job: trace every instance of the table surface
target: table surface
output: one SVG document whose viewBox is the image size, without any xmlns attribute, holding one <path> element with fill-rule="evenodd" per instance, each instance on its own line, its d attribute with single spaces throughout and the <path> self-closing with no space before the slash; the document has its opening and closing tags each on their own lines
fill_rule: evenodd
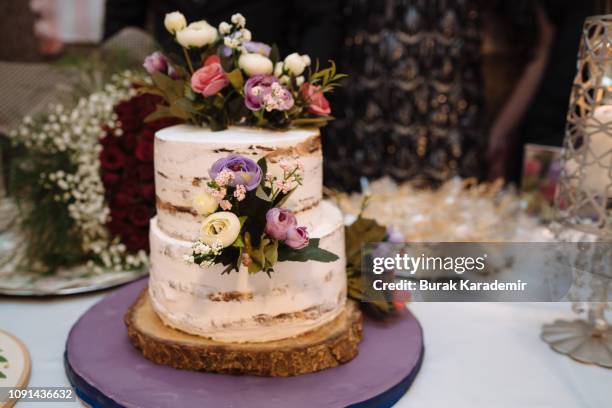
<svg viewBox="0 0 612 408">
<path fill-rule="evenodd" d="M 559 318 L 575 319 L 567 303 L 416 303 L 408 305 L 423 325 L 426 351 L 422 369 L 408 393 L 397 403 L 397 407 L 513 407 L 595 408 L 612 406 L 612 370 L 581 364 L 554 352 L 539 338 L 541 325 Z M 71 327 L 88 308 L 107 293 L 102 293 L 44 300 L 0 298 L 0 328 L 15 334 L 28 346 L 32 359 L 30 386 L 69 386 L 63 367 L 63 356 L 66 338 Z M 17 403 L 16 408 L 39 408 L 41 403 Z M 78 407 L 79 403 L 75 402 L 61 407 Z"/>
</svg>

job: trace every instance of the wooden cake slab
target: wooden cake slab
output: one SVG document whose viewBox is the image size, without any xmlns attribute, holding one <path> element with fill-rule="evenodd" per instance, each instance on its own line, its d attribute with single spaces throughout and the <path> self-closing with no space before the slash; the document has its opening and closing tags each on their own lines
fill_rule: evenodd
<svg viewBox="0 0 612 408">
<path fill-rule="evenodd" d="M 224 343 L 185 333 L 166 326 L 154 311 L 150 302 L 146 286 L 126 314 L 125 319 L 130 340 L 143 354 L 146 358 L 158 364 L 168 365 L 174 368 L 222 373 L 285 377 L 314 372 L 333 367 L 351 360 L 357 355 L 359 342 L 362 336 L 362 316 L 355 301 L 349 301 L 339 316 L 334 320 L 315 330 L 293 338 L 261 343 Z"/>
<path fill-rule="evenodd" d="M 287 377 L 268 377 L 244 375 L 230 375 L 188 370 L 181 370 L 148 361 L 130 342 L 124 322 L 125 313 L 146 286 L 147 278 L 117 289 L 89 309 L 73 326 L 66 344 L 65 363 L 66 373 L 79 398 L 89 406 L 99 408 L 134 407 L 151 408 L 174 407 L 189 408 L 214 407 L 283 408 L 337 408 L 341 407 L 360 408 L 385 408 L 393 406 L 404 394 L 416 377 L 423 360 L 423 333 L 417 319 L 407 310 L 390 322 L 377 322 L 367 318 L 363 319 L 363 336 L 357 356 L 345 364 L 310 374 Z"/>
</svg>

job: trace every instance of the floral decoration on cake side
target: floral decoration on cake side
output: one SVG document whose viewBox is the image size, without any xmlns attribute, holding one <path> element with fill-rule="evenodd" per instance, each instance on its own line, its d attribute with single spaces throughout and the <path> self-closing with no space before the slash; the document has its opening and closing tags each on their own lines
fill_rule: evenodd
<svg viewBox="0 0 612 408">
<path fill-rule="evenodd" d="M 147 57 L 143 66 L 151 76 L 153 85 L 142 87 L 143 91 L 162 96 L 167 103 L 158 107 L 148 120 L 164 117 L 175 117 L 196 125 L 209 127 L 213 130 L 222 130 L 231 125 L 252 126 L 280 129 L 292 126 L 324 126 L 331 118 L 331 107 L 325 95 L 331 92 L 345 75 L 336 72 L 335 64 L 330 61 L 330 67 L 321 70 L 317 61 L 314 65 L 309 56 L 293 53 L 281 60 L 277 47 L 251 40 L 253 35 L 246 27 L 246 19 L 240 14 L 233 14 L 230 23 L 222 22 L 217 29 L 203 20 L 188 24 L 184 16 L 178 11 L 165 15 L 165 27 L 174 37 L 182 52 L 182 57 L 171 57 L 158 51 Z"/>
<path fill-rule="evenodd" d="M 238 271 L 241 265 L 247 267 L 250 273 L 264 272 L 268 274 L 274 271 L 274 265 L 280 261 L 292 261 L 303 262 L 311 260 L 322 262 L 332 262 L 338 260 L 338 256 L 319 247 L 319 239 L 310 238 L 306 227 L 298 225 L 297 220 L 293 212 L 283 206 L 292 193 L 302 182 L 303 165 L 298 161 L 291 162 L 285 161 L 281 162 L 282 176 L 276 176 L 267 171 L 267 164 L 265 158 L 260 159 L 257 163 L 247 157 L 232 154 L 216 161 L 209 170 L 210 179 L 205 190 L 193 198 L 193 206 L 199 214 L 206 217 L 201 225 L 199 239 L 193 243 L 191 253 L 184 256 L 187 262 L 203 266 L 208 266 L 219 263 L 226 266 L 224 273 L 228 273 L 234 270 Z"/>
</svg>

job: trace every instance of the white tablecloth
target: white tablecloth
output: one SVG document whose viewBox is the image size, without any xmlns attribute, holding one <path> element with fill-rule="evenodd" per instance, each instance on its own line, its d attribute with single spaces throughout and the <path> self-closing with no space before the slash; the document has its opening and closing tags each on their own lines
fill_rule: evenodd
<svg viewBox="0 0 612 408">
<path fill-rule="evenodd" d="M 522 304 L 495 303 L 418 303 L 409 306 L 423 326 L 425 339 L 425 358 L 421 371 L 409 391 L 398 403 L 397 407 L 433 408 L 437 407 L 470 408 L 513 407 L 589 408 L 612 407 L 612 370 L 581 364 L 554 352 L 539 338 L 541 325 L 559 318 L 574 318 L 567 304 L 526 303 Z M 69 386 L 63 367 L 63 354 L 68 331 L 80 315 L 105 295 L 97 294 L 43 301 L 0 298 L 0 328 L 13 333 L 23 340 L 29 348 L 33 364 L 30 386 Z M 41 403 L 18 403 L 17 408 L 40 408 Z M 81 406 L 76 402 L 72 404 L 52 404 L 59 407 Z"/>
</svg>

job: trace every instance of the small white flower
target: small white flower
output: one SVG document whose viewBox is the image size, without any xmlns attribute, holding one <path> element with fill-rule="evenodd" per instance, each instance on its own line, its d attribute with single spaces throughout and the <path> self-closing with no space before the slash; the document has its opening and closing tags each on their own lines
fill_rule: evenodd
<svg viewBox="0 0 612 408">
<path fill-rule="evenodd" d="M 203 21 L 194 22 L 176 33 L 176 37 L 179 44 L 185 48 L 199 48 L 212 43 L 217 39 L 218 34 L 216 29 L 208 24 L 206 21 L 202 20 Z"/>
<path fill-rule="evenodd" d="M 273 73 L 273 65 L 272 61 L 268 58 L 262 55 L 255 53 L 249 54 L 245 53 L 240 56 L 238 63 L 239 67 L 249 76 L 260 75 L 267 75 Z"/>
<path fill-rule="evenodd" d="M 200 240 L 205 243 L 214 247 L 216 245 L 224 248 L 231 245 L 237 238 L 241 228 L 240 221 L 236 215 L 230 212 L 224 211 L 211 214 L 204 221 L 200 230 Z"/>
<path fill-rule="evenodd" d="M 207 187 L 206 192 L 212 196 L 218 201 L 223 200 L 227 192 L 226 188 L 219 188 L 219 189 Z"/>
<path fill-rule="evenodd" d="M 301 86 L 304 82 L 304 76 L 299 76 L 296 78 L 296 82 L 297 86 Z"/>
<path fill-rule="evenodd" d="M 221 187 L 226 186 L 229 182 L 233 180 L 234 176 L 232 172 L 228 169 L 224 169 L 219 173 L 215 179 L 215 182 Z"/>
<path fill-rule="evenodd" d="M 171 34 L 175 34 L 176 32 L 181 30 L 185 28 L 187 24 L 185 17 L 182 13 L 176 11 L 171 13 L 166 14 L 164 21 L 164 24 L 166 28 Z"/>
<path fill-rule="evenodd" d="M 292 53 L 285 58 L 284 63 L 285 68 L 291 73 L 295 76 L 299 76 L 303 73 L 305 68 L 308 64 L 305 62 L 310 62 L 310 58 L 305 59 L 304 56 L 301 56 L 297 53 Z"/>
<path fill-rule="evenodd" d="M 239 201 L 241 201 L 245 199 L 246 195 L 246 189 L 244 185 L 237 185 L 235 190 L 234 193 L 234 197 Z"/>
<path fill-rule="evenodd" d="M 238 39 L 237 39 L 229 36 L 224 38 L 224 45 L 229 48 L 234 49 L 240 47 L 241 43 Z"/>
<path fill-rule="evenodd" d="M 246 29 L 242 29 L 241 32 L 241 37 L 243 41 L 251 41 L 252 37 L 250 30 Z"/>
<path fill-rule="evenodd" d="M 282 194 L 286 194 L 293 189 L 292 183 L 288 181 L 282 180 L 278 180 L 277 183 L 277 187 L 284 193 Z"/>
<path fill-rule="evenodd" d="M 219 25 L 218 30 L 220 34 L 225 35 L 229 34 L 231 31 L 231 25 L 226 22 L 221 22 Z"/>
<path fill-rule="evenodd" d="M 242 14 L 238 13 L 235 14 L 231 16 L 231 22 L 239 27 L 245 27 L 246 23 L 246 19 L 245 18 Z"/>
</svg>

